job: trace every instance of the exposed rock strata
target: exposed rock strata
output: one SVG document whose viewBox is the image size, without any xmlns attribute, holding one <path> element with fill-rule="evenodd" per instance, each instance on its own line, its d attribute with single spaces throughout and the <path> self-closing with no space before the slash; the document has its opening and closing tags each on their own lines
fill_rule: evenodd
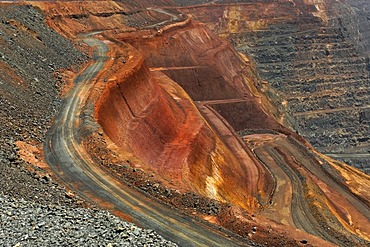
<svg viewBox="0 0 370 247">
<path fill-rule="evenodd" d="M 369 25 L 365 17 L 368 13 L 365 2 L 348 1 L 348 5 L 340 2 L 319 1 L 303 4 L 298 1 L 294 4 L 289 2 L 275 3 L 254 1 L 254 4 L 240 5 L 214 5 L 190 8 L 186 12 L 196 13 L 196 18 L 209 24 L 211 28 L 222 36 L 227 36 L 239 51 L 252 56 L 256 63 L 261 78 L 267 81 L 280 95 L 282 104 L 286 105 L 288 114 L 294 117 L 294 127 L 322 152 L 329 154 L 343 153 L 343 159 L 367 172 L 368 157 L 356 158 L 356 154 L 367 154 L 369 147 L 369 126 L 367 122 L 369 95 L 369 79 L 366 36 L 367 32 L 365 27 Z M 205 15 L 207 7 L 211 9 L 214 15 Z"/>
<path fill-rule="evenodd" d="M 137 66 L 131 75 L 121 78 L 116 75 L 117 80 L 109 83 L 109 87 L 100 101 L 98 108 L 98 120 L 107 134 L 118 146 L 127 147 L 140 159 L 163 178 L 174 183 L 180 188 L 192 189 L 201 194 L 223 201 L 230 201 L 247 209 L 259 206 L 252 195 L 247 192 L 252 190 L 247 187 L 248 175 L 244 166 L 254 164 L 240 164 L 214 133 L 207 125 L 186 94 L 168 78 L 150 72 L 143 62 L 139 61 Z M 173 62 L 180 61 L 177 57 Z M 159 82 L 164 86 L 166 90 L 162 88 Z M 141 56 L 136 53 L 133 57 Z"/>
<path fill-rule="evenodd" d="M 129 33 L 127 29 L 106 32 L 107 37 L 128 54 L 114 57 L 116 67 L 107 70 L 95 91 L 105 91 L 96 107 L 98 119 L 107 133 L 120 149 L 109 150 L 102 148 L 99 153 L 106 154 L 115 151 L 123 157 L 130 157 L 133 172 L 144 170 L 154 172 L 171 186 L 187 189 L 252 210 L 263 204 L 263 210 L 252 217 L 236 207 L 223 211 L 213 212 L 208 220 L 227 227 L 244 236 L 262 242 L 269 235 L 268 244 L 283 243 L 285 239 L 278 236 L 283 234 L 290 245 L 298 242 L 331 245 L 327 241 L 341 245 L 365 245 L 369 235 L 367 214 L 368 210 L 367 177 L 360 173 L 349 174 L 350 169 L 344 165 L 339 165 L 319 155 L 297 135 L 281 126 L 275 119 L 288 102 L 282 101 L 280 106 L 273 106 L 274 99 L 269 99 L 261 92 L 267 92 L 270 97 L 276 97 L 264 82 L 259 79 L 251 60 L 246 56 L 239 57 L 227 42 L 220 40 L 205 27 L 188 21 L 176 23 L 175 12 L 156 10 L 171 19 L 154 27 L 150 25 L 147 29 Z M 328 21 L 323 3 L 317 2 L 315 6 L 302 4 L 297 7 L 290 3 L 265 3 L 247 4 L 216 5 L 190 8 L 189 12 L 195 11 L 199 19 L 205 18 L 212 29 L 222 31 L 221 36 L 232 36 L 246 29 L 250 32 L 265 35 L 273 39 L 274 35 L 269 36 L 267 27 L 279 27 L 276 37 L 284 37 L 284 22 L 306 29 Z M 97 11 L 92 14 L 78 18 L 66 14 L 57 20 L 50 11 L 49 22 L 57 28 L 59 24 L 66 28 L 64 35 L 75 38 L 72 22 L 78 27 L 86 25 L 87 30 L 93 30 L 97 25 L 101 28 L 112 25 L 106 18 L 106 11 L 102 15 Z M 288 49 L 281 49 L 283 56 L 271 53 L 265 54 L 263 59 L 297 59 Z M 122 163 L 113 164 L 105 157 L 95 157 L 98 162 L 116 168 L 113 172 L 125 171 Z M 215 6 L 214 17 L 194 10 Z M 116 41 L 117 36 L 121 41 L 130 43 L 142 52 L 147 62 L 130 46 Z M 190 98 L 168 76 L 179 82 L 196 101 L 194 105 Z M 190 196 L 188 201 L 179 205 L 197 205 L 191 201 L 200 197 Z M 323 59 L 331 54 L 326 48 L 318 60 Z M 235 129 L 243 135 L 245 143 L 238 138 Z M 354 51 L 351 46 L 343 52 L 348 55 Z M 280 196 L 290 195 L 285 202 L 279 201 Z M 207 73 L 213 73 L 212 78 L 207 82 Z M 92 133 L 102 139 L 103 133 Z M 116 52 L 115 45 L 111 44 L 112 53 Z M 311 53 L 304 48 L 303 56 Z M 280 117 L 279 122 L 286 123 L 286 119 Z M 279 211 L 279 215 L 271 216 L 274 211 Z M 78 5 L 72 5 L 77 14 Z M 242 18 L 243 10 L 249 15 Z M 168 48 L 172 48 L 174 52 L 168 54 Z M 149 179 L 145 187 L 151 187 Z M 274 173 L 274 181 L 271 176 L 268 172 Z M 247 197 L 245 202 L 240 192 Z M 322 68 L 319 73 L 327 73 Z M 167 117 L 166 123 L 161 117 Z M 152 184 L 156 188 L 163 186 Z"/>
</svg>

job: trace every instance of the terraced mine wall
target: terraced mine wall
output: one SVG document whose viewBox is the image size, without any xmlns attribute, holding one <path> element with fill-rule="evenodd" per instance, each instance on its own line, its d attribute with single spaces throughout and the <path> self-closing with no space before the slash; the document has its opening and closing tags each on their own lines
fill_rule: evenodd
<svg viewBox="0 0 370 247">
<path fill-rule="evenodd" d="M 231 202 L 248 210 L 260 206 L 252 192 L 253 188 L 249 184 L 250 175 L 245 168 L 246 164 L 236 159 L 215 133 L 205 122 L 187 94 L 175 83 L 169 78 L 160 72 L 151 72 L 144 61 L 138 58 L 142 55 L 137 50 L 132 56 L 136 62 L 128 60 L 125 64 L 138 63 L 130 69 L 130 74 L 119 76 L 116 81 L 111 81 L 107 86 L 97 105 L 97 120 L 111 140 L 121 148 L 132 153 L 146 165 L 149 170 L 154 170 L 162 178 L 177 189 L 184 190 L 190 190 L 217 200 Z M 156 41 L 152 41 L 147 44 L 156 46 Z M 127 73 L 128 69 L 121 67 L 122 72 Z M 180 60 L 173 59 L 175 63 Z"/>
<path fill-rule="evenodd" d="M 275 3 L 271 1 L 248 1 L 248 4 L 214 5 L 193 7 L 183 11 L 195 14 L 195 18 L 208 23 L 209 27 L 223 37 L 227 37 L 237 50 L 245 54 L 255 61 L 261 79 L 268 82 L 280 95 L 282 105 L 286 106 L 287 115 L 293 118 L 293 127 L 321 152 L 342 160 L 369 173 L 369 140 L 370 128 L 368 122 L 370 89 L 369 85 L 368 32 L 368 4 L 363 1 L 347 1 L 347 4 L 339 2 L 317 1 L 311 4 L 299 1 L 279 3 Z M 213 15 L 205 15 L 208 8 L 212 9 Z"/>
<path fill-rule="evenodd" d="M 61 104 L 61 99 L 58 97 L 62 83 L 62 69 L 69 69 L 76 68 L 87 60 L 87 56 L 76 50 L 70 41 L 65 39 L 47 26 L 44 22 L 44 16 L 37 10 L 30 6 L 2 5 L 0 9 L 0 142 L 0 183 L 1 193 L 16 198 L 28 199 L 36 202 L 59 203 L 65 203 L 70 204 L 73 200 L 67 198 L 61 188 L 51 181 L 47 174 L 19 157 L 19 152 L 25 152 L 30 157 L 29 161 L 42 165 L 42 147 L 44 140 L 45 134 L 55 113 Z"/>
<path fill-rule="evenodd" d="M 331 19 L 326 23 L 318 19 L 313 19 L 309 22 L 295 21 L 272 25 L 266 29 L 252 35 L 247 42 L 249 47 L 240 47 L 241 51 L 252 54 L 257 62 L 261 77 L 270 82 L 273 87 L 287 99 L 289 108 L 288 112 L 294 117 L 296 124 L 295 128 L 311 142 L 321 152 L 329 154 L 343 153 L 348 154 L 343 160 L 365 171 L 369 172 L 369 158 L 358 159 L 350 157 L 353 153 L 368 153 L 370 129 L 366 117 L 369 111 L 368 104 L 370 95 L 368 66 L 366 58 L 360 54 L 352 39 L 348 38 L 340 16 Z"/>
<path fill-rule="evenodd" d="M 368 1 L 360 0 L 345 0 L 346 5 L 341 5 L 341 12 L 340 18 L 342 23 L 344 27 L 344 31 L 349 39 L 352 39 L 354 44 L 356 48 L 359 53 L 367 58 L 369 57 L 370 47 L 370 35 L 369 31 L 370 21 L 369 19 L 370 15 L 370 5 Z M 367 59 L 367 63 L 369 62 Z"/>
<path fill-rule="evenodd" d="M 150 38 L 129 38 L 125 39 L 124 34 L 121 40 L 129 42 L 144 54 L 150 71 L 154 74 L 162 72 L 178 82 L 190 95 L 196 99 L 195 104 L 203 116 L 220 137 L 233 152 L 236 158 L 242 156 L 240 152 L 243 148 L 233 149 L 235 143 L 229 141 L 233 136 L 233 129 L 242 133 L 255 134 L 262 139 L 265 135 L 277 140 L 276 146 L 267 149 L 261 153 L 252 148 L 255 155 L 264 160 L 266 165 L 270 167 L 275 159 L 285 171 L 284 163 L 297 169 L 296 178 L 292 180 L 293 188 L 303 187 L 314 194 L 316 200 L 324 194 L 316 194 L 319 188 L 311 190 L 311 186 L 317 186 L 319 179 L 307 175 L 314 169 L 321 179 L 325 179 L 322 173 L 324 162 L 316 159 L 308 149 L 296 140 L 293 133 L 279 125 L 274 117 L 264 111 L 266 106 L 258 94 L 258 89 L 262 89 L 262 84 L 252 72 L 252 65 L 238 57 L 234 50 L 225 42 L 220 40 L 201 24 L 194 23 L 186 27 Z M 318 235 L 335 243 L 357 241 L 356 236 L 337 234 L 344 231 L 339 222 L 331 218 L 330 225 L 326 223 L 333 214 L 327 208 L 326 200 L 322 200 L 321 213 L 316 213 L 316 204 L 310 209 L 315 213 L 306 213 L 314 216 L 318 230 L 306 230 L 313 234 Z M 298 192 L 294 192 L 292 207 L 292 214 L 299 210 L 295 209 L 297 202 L 304 207 L 311 207 L 310 195 L 304 189 Z M 213 179 L 206 178 L 206 182 L 217 183 L 219 175 L 231 174 L 228 165 L 224 164 L 219 166 L 215 164 L 206 167 L 212 167 Z M 259 178 L 268 179 L 264 169 L 256 169 L 255 173 L 251 173 L 256 180 L 246 176 L 251 181 L 248 190 L 255 185 L 259 186 L 268 184 L 267 180 L 261 183 Z M 191 144 L 199 157 L 204 157 L 199 146 L 206 146 L 208 142 L 201 142 L 208 138 L 204 136 Z M 259 202 L 267 207 L 265 193 L 256 193 Z M 245 162 L 247 171 L 253 171 L 253 163 Z M 337 229 L 321 235 L 322 229 Z M 292 225 L 300 223 L 294 214 Z M 239 168 L 235 164 L 231 167 L 240 175 Z M 221 85 L 228 88 L 228 92 L 221 91 Z M 294 184 L 296 180 L 301 181 L 301 185 Z M 172 158 L 172 166 L 176 164 L 176 160 Z M 232 181 L 239 181 L 239 177 L 234 177 Z M 341 210 L 336 210 L 335 213 L 343 214 Z M 229 187 L 219 187 L 220 191 Z M 192 89 L 196 87 L 201 93 Z M 245 81 L 243 75 L 250 80 Z M 230 131 L 225 130 L 225 125 Z M 304 224 L 301 229 L 306 229 Z M 261 146 L 265 145 L 263 140 Z M 195 161 L 189 159 L 190 163 Z M 275 134 L 280 132 L 280 136 Z M 301 200 L 298 195 L 302 196 Z"/>
<path fill-rule="evenodd" d="M 74 5 L 64 1 L 52 2 L 33 2 L 33 5 L 37 6 L 43 10 L 46 14 L 47 23 L 58 32 L 69 38 L 74 38 L 81 33 L 87 33 L 98 30 L 114 30 L 122 32 L 133 31 L 137 29 L 143 29 L 149 26 L 156 27 L 156 23 L 168 24 L 171 20 L 171 16 L 155 10 L 155 8 L 148 8 L 153 5 L 151 1 L 127 1 L 123 2 L 111 1 L 98 1 L 91 4 L 88 2 L 80 2 Z M 156 1 L 157 6 L 164 5 L 171 5 L 166 1 Z"/>
</svg>

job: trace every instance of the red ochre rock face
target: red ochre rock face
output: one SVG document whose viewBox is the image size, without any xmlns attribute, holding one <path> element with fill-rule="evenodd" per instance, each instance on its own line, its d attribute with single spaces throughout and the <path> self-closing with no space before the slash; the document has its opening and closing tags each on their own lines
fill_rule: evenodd
<svg viewBox="0 0 370 247">
<path fill-rule="evenodd" d="M 270 194 L 270 175 L 255 174 L 254 171 L 258 165 L 252 157 L 247 157 L 247 160 L 235 156 L 230 149 L 218 136 L 196 107 L 191 99 L 179 85 L 165 75 L 173 69 L 192 73 L 196 72 L 205 80 L 199 82 L 199 91 L 189 91 L 197 95 L 206 95 L 200 100 L 223 100 L 233 98 L 240 98 L 244 95 L 249 95 L 251 104 L 255 104 L 250 92 L 241 87 L 241 72 L 244 66 L 228 44 L 220 41 L 217 36 L 212 35 L 203 25 L 191 25 L 176 37 L 171 36 L 172 32 L 158 37 L 145 40 L 129 40 L 141 53 L 135 52 L 134 57 L 140 57 L 142 53 L 145 59 L 139 61 L 137 66 L 129 76 L 119 78 L 115 81 L 109 81 L 110 85 L 101 98 L 97 108 L 97 117 L 106 134 L 120 147 L 129 150 L 147 166 L 170 184 L 175 184 L 177 188 L 194 191 L 214 199 L 230 202 L 249 210 L 255 209 L 260 206 L 255 196 L 263 198 Z M 189 81 L 179 73 L 178 79 L 183 82 L 185 88 L 196 84 L 197 77 L 189 77 Z M 171 49 L 161 46 L 173 42 Z M 207 75 L 214 75 L 212 80 L 207 81 Z M 221 91 L 220 85 L 231 90 Z M 217 63 L 212 63 L 212 59 L 218 59 Z M 150 70 L 146 65 L 146 61 L 150 65 Z M 168 70 L 163 73 L 157 70 Z M 212 88 L 213 82 L 217 88 Z M 263 113 L 261 109 L 257 107 L 259 111 Z"/>
<path fill-rule="evenodd" d="M 185 115 L 179 107 L 171 108 L 170 104 L 166 104 L 170 101 L 169 95 L 165 94 L 154 80 L 148 76 L 146 67 L 142 67 L 123 82 L 118 82 L 111 90 L 108 98 L 99 110 L 99 120 L 107 133 L 117 144 L 122 145 L 129 142 L 130 147 L 135 154 L 139 154 L 143 161 L 148 163 L 157 157 L 163 152 L 166 143 L 171 142 L 179 130 L 180 124 L 184 121 Z"/>
<path fill-rule="evenodd" d="M 225 201 L 230 201 L 245 208 L 259 205 L 248 193 L 248 180 L 245 172 L 237 160 L 219 139 L 212 129 L 208 126 L 188 97 L 178 86 L 174 86 L 177 96 L 176 100 L 160 86 L 156 77 L 151 75 L 147 67 L 143 63 L 138 70 L 128 77 L 112 86 L 105 98 L 102 98 L 98 113 L 99 122 L 108 136 L 120 147 L 129 148 L 133 154 L 157 172 L 162 178 L 175 184 L 180 188 L 189 189 L 218 200 Z M 172 84 L 171 80 L 165 77 Z"/>
</svg>

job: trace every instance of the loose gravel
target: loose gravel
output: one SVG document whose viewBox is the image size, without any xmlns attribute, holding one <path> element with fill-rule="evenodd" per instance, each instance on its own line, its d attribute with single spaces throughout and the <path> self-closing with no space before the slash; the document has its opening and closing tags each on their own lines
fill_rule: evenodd
<svg viewBox="0 0 370 247">
<path fill-rule="evenodd" d="M 65 246 L 69 245 L 78 246 L 176 246 L 176 245 L 164 239 L 151 230 L 142 229 L 130 223 L 124 221 L 106 211 L 90 209 L 76 208 L 72 209 L 62 206 L 38 204 L 22 199 L 18 200 L 0 194 L 0 246 Z"/>
<path fill-rule="evenodd" d="M 58 34 L 46 25 L 42 13 L 31 6 L 19 5 L 1 5 L 0 10 L 0 246 L 164 246 L 176 246 L 157 235 L 154 231 L 141 229 L 114 216 L 103 210 L 82 208 L 88 204 L 78 197 L 68 195 L 64 187 L 59 184 L 46 172 L 21 159 L 18 154 L 19 149 L 15 141 L 20 141 L 40 147 L 45 140 L 45 136 L 54 115 L 58 110 L 62 102 L 58 95 L 62 81 L 60 69 L 67 68 L 77 71 L 82 64 L 88 60 L 87 56 L 76 49 L 72 43 Z"/>
</svg>

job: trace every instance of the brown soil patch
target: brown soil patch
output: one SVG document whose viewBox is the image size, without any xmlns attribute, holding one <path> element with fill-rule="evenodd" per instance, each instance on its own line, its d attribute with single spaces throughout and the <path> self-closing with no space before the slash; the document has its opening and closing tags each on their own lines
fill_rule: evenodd
<svg viewBox="0 0 370 247">
<path fill-rule="evenodd" d="M 49 170 L 49 168 L 48 164 L 44 161 L 44 157 L 42 148 L 39 147 L 22 141 L 17 141 L 16 144 L 19 149 L 18 153 L 21 159 L 37 167 L 45 170 Z"/>
</svg>

